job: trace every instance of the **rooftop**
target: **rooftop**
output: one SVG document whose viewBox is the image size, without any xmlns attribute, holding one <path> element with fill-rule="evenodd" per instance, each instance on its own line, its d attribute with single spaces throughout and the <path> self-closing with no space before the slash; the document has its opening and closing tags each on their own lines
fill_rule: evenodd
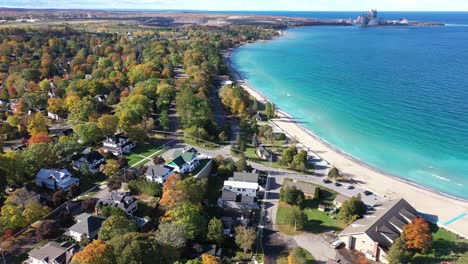
<svg viewBox="0 0 468 264">
<path fill-rule="evenodd" d="M 227 180 L 229 181 L 224 181 L 224 186 L 230 186 L 234 188 L 252 189 L 258 189 L 258 183 L 248 182 L 233 181 Z"/>
<path fill-rule="evenodd" d="M 235 181 L 239 181 L 250 182 L 258 183 L 259 174 L 257 173 L 238 172 L 234 172 L 233 178 L 231 178 Z"/>
</svg>

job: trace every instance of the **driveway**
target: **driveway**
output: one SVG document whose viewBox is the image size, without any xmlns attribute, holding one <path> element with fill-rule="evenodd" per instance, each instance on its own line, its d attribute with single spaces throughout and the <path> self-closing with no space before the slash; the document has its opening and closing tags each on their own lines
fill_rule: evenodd
<svg viewBox="0 0 468 264">
<path fill-rule="evenodd" d="M 335 249 L 331 248 L 330 244 L 333 240 L 326 236 L 321 234 L 320 235 L 307 233 L 302 234 L 294 236 L 294 239 L 298 246 L 302 247 L 311 253 L 314 257 L 318 263 L 325 263 L 329 259 L 336 259 L 337 255 L 337 251 Z"/>
</svg>

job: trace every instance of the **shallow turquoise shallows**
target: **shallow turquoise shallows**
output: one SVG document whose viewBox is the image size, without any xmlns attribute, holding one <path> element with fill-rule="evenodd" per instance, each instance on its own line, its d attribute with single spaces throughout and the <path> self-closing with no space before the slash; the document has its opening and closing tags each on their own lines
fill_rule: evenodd
<svg viewBox="0 0 468 264">
<path fill-rule="evenodd" d="M 294 117 L 306 127 L 335 147 L 367 164 L 393 175 L 450 195 L 468 199 L 468 26 L 452 25 L 445 27 L 393 27 L 371 28 L 349 27 L 305 27 L 288 30 L 283 36 L 268 42 L 260 42 L 239 48 L 233 55 L 233 64 L 253 87 L 265 94 L 282 109 Z"/>
</svg>

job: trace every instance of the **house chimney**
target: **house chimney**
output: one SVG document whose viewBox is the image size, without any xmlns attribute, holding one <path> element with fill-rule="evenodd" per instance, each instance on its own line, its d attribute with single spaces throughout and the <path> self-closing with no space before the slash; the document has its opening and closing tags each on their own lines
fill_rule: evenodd
<svg viewBox="0 0 468 264">
<path fill-rule="evenodd" d="M 379 246 L 378 242 L 375 242 L 374 244 L 373 255 L 375 259 L 375 261 L 379 261 L 379 255 L 380 249 L 379 251 Z"/>
</svg>

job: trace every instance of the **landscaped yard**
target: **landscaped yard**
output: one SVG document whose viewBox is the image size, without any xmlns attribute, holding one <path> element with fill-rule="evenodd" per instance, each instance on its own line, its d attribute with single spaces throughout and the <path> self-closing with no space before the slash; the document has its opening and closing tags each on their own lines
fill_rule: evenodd
<svg viewBox="0 0 468 264">
<path fill-rule="evenodd" d="M 431 225 L 431 227 L 433 238 L 433 246 L 431 250 L 425 254 L 416 254 L 413 259 L 412 263 L 430 264 L 435 263 L 433 264 L 444 262 L 442 261 L 450 262 L 454 261 L 460 255 L 468 251 L 468 240 L 457 237 L 457 235 L 446 230 L 438 227 L 435 225 Z"/>
<path fill-rule="evenodd" d="M 149 156 L 155 152 L 160 148 L 160 145 L 157 145 L 151 142 L 144 142 L 142 143 L 138 143 L 136 147 L 129 153 L 125 154 L 125 156 L 128 160 L 129 165 L 131 166 L 135 164 L 143 159 Z M 165 151 L 161 150 L 157 152 L 157 153 L 150 157 L 151 158 L 160 155 Z M 142 162 L 141 165 L 145 164 L 145 162 Z"/>
<path fill-rule="evenodd" d="M 307 196 L 303 204 L 303 209 L 308 217 L 308 221 L 303 231 L 314 233 L 321 233 L 329 231 L 339 231 L 341 228 L 338 220 L 333 218 L 331 212 L 323 212 L 318 210 L 319 201 Z M 279 202 L 276 218 L 276 222 L 280 231 L 289 235 L 295 235 L 296 233 L 293 226 L 289 225 L 287 220 L 288 216 L 291 211 L 290 208 L 292 206 L 284 202 Z M 328 207 L 332 206 L 334 197 L 336 196 L 336 192 L 326 188 L 320 187 L 320 203 L 324 204 Z M 317 188 L 318 186 L 310 183 L 300 182 L 313 185 Z M 290 181 L 290 179 L 285 179 L 285 181 Z"/>
<path fill-rule="evenodd" d="M 245 155 L 247 159 L 257 163 L 275 168 L 284 169 L 289 169 L 288 166 L 282 165 L 276 161 L 275 162 L 271 162 L 266 160 L 260 159 L 256 153 L 256 148 L 250 145 L 249 144 L 246 148 Z M 306 172 L 303 173 L 307 174 L 312 174 L 314 173 L 314 169 L 312 165 L 308 163 L 308 168 Z"/>
</svg>

